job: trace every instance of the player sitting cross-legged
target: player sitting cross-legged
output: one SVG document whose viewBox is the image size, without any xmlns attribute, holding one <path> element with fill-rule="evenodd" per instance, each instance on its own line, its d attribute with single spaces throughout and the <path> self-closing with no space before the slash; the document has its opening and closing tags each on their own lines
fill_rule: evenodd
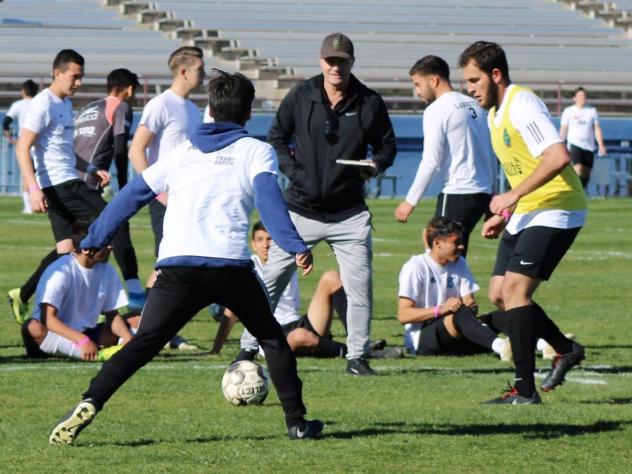
<svg viewBox="0 0 632 474">
<path fill-rule="evenodd" d="M 463 226 L 458 222 L 446 217 L 435 217 L 429 223 L 424 234 L 427 241 L 428 249 L 425 253 L 411 257 L 404 265 L 399 276 L 399 296 L 398 319 L 405 327 L 405 345 L 409 352 L 418 355 L 462 355 L 494 351 L 504 360 L 511 361 L 511 347 L 508 340 L 497 337 L 496 332 L 480 322 L 476 316 L 477 308 L 473 293 L 479 289 L 469 269 L 466 260 L 460 256 L 463 246 L 461 242 Z"/>
</svg>

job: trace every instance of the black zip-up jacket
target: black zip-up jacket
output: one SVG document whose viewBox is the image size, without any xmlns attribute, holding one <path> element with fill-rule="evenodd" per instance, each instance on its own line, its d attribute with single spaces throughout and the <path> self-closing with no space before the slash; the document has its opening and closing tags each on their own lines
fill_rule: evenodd
<svg viewBox="0 0 632 474">
<path fill-rule="evenodd" d="M 367 209 L 363 193 L 364 180 L 360 173 L 360 167 L 337 164 L 336 159 L 360 160 L 366 159 L 369 144 L 380 174 L 392 165 L 396 154 L 395 137 L 385 104 L 377 93 L 363 85 L 352 74 L 344 98 L 332 109 L 325 95 L 323 74 L 319 74 L 294 87 L 282 101 L 266 139 L 276 150 L 281 171 L 286 175 L 290 183 L 284 195 L 289 209 L 306 217 L 324 222 L 338 222 Z"/>
</svg>

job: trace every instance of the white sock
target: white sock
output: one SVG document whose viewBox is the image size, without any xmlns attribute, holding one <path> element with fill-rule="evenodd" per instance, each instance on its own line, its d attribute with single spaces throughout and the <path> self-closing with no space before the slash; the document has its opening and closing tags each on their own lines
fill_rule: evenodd
<svg viewBox="0 0 632 474">
<path fill-rule="evenodd" d="M 129 279 L 125 281 L 129 293 L 137 293 L 141 294 L 144 293 L 144 290 L 139 279 Z"/>
<path fill-rule="evenodd" d="M 46 336 L 40 346 L 41 350 L 46 353 L 57 356 L 62 355 L 77 359 L 82 359 L 82 355 L 80 349 L 74 346 L 74 342 L 49 330 Z"/>
<path fill-rule="evenodd" d="M 28 191 L 24 191 L 22 194 L 23 202 L 23 213 L 32 213 L 32 209 L 30 200 L 30 196 Z"/>
<path fill-rule="evenodd" d="M 500 354 L 503 347 L 505 343 L 505 339 L 496 337 L 492 343 L 492 349 L 494 353 Z"/>
<path fill-rule="evenodd" d="M 536 350 L 541 352 L 542 351 L 548 346 L 548 344 L 544 339 L 540 338 L 537 341 L 536 346 Z"/>
</svg>

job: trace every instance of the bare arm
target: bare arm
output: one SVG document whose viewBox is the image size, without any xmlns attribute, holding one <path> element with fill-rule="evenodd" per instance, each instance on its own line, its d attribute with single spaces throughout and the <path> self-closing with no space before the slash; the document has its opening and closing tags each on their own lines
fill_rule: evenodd
<svg viewBox="0 0 632 474">
<path fill-rule="evenodd" d="M 211 350 L 211 354 L 216 355 L 220 353 L 233 327 L 238 320 L 235 314 L 226 307 L 224 311 L 224 316 L 218 328 L 213 346 Z"/>
<path fill-rule="evenodd" d="M 403 297 L 399 297 L 398 310 L 398 319 L 401 324 L 418 323 L 434 319 L 438 317 L 444 317 L 457 311 L 463 304 L 459 298 L 450 298 L 444 303 L 439 306 L 439 311 L 438 316 L 435 316 L 435 307 L 422 308 L 416 307 L 414 301 L 408 298 Z"/>
<path fill-rule="evenodd" d="M 63 323 L 57 316 L 57 310 L 54 306 L 44 303 L 41 306 L 41 314 L 45 315 L 43 321 L 47 329 L 55 333 L 76 343 L 84 339 L 86 336 L 82 333 L 71 328 Z M 97 355 L 98 349 L 94 342 L 90 341 L 81 346 L 82 358 L 85 360 L 95 360 Z"/>
<path fill-rule="evenodd" d="M 147 160 L 145 152 L 146 148 L 151 144 L 155 136 L 148 128 L 141 124 L 137 129 L 129 149 L 129 158 L 136 172 L 140 174 L 145 169 L 149 166 Z"/>
<path fill-rule="evenodd" d="M 123 339 L 123 344 L 127 343 L 131 340 L 133 336 L 124 320 L 117 311 L 112 311 L 110 312 L 106 312 L 104 313 L 108 322 L 110 323 L 111 327 L 112 333 L 119 337 Z"/>
<path fill-rule="evenodd" d="M 598 144 L 598 152 L 600 156 L 604 156 L 607 153 L 604 141 L 602 129 L 598 123 L 596 123 L 594 127 L 595 137 Z"/>
<path fill-rule="evenodd" d="M 560 130 L 560 136 L 564 142 L 567 138 L 568 130 L 568 125 L 561 125 Z"/>
<path fill-rule="evenodd" d="M 39 188 L 35 177 L 35 173 L 32 161 L 29 152 L 36 140 L 39 134 L 27 129 L 22 129 L 16 147 L 16 155 L 19 167 L 30 195 L 31 204 L 34 212 L 42 213 L 46 212 L 47 204 L 44 194 Z"/>
</svg>

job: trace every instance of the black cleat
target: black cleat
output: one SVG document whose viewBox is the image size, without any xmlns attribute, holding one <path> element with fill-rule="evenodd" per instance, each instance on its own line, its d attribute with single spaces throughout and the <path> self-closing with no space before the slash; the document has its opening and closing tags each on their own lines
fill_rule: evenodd
<svg viewBox="0 0 632 474">
<path fill-rule="evenodd" d="M 566 373 L 575 366 L 579 364 L 585 357 L 585 352 L 583 346 L 573 341 L 572 344 L 573 350 L 566 354 L 557 355 L 553 361 L 552 368 L 545 378 L 540 387 L 542 391 L 547 392 L 553 390 L 564 382 Z"/>
<path fill-rule="evenodd" d="M 536 390 L 531 397 L 525 397 L 520 395 L 515 387 L 508 386 L 508 389 L 502 396 L 483 402 L 483 404 L 500 404 L 523 405 L 541 404 L 541 399 Z"/>
<path fill-rule="evenodd" d="M 319 437 L 324 427 L 325 423 L 319 420 L 313 420 L 309 421 L 305 420 L 303 422 L 288 428 L 288 436 L 290 440 L 311 439 L 315 439 Z"/>
<path fill-rule="evenodd" d="M 231 364 L 240 361 L 244 360 L 253 361 L 256 357 L 258 352 L 244 349 L 241 349 Z"/>
<path fill-rule="evenodd" d="M 392 359 L 401 358 L 405 356 L 405 352 L 404 348 L 397 346 L 388 348 L 371 350 L 369 353 L 369 357 L 371 358 Z"/>
<path fill-rule="evenodd" d="M 369 341 L 369 349 L 372 350 L 380 350 L 384 349 L 388 342 L 384 339 L 378 339 L 373 341 Z"/>
<path fill-rule="evenodd" d="M 72 445 L 81 431 L 91 423 L 98 412 L 91 398 L 82 401 L 55 424 L 49 436 L 49 443 L 56 445 Z"/>
<path fill-rule="evenodd" d="M 346 372 L 349 374 L 359 376 L 371 376 L 378 374 L 370 367 L 367 359 L 363 357 L 359 357 L 361 358 L 348 359 Z"/>
</svg>

